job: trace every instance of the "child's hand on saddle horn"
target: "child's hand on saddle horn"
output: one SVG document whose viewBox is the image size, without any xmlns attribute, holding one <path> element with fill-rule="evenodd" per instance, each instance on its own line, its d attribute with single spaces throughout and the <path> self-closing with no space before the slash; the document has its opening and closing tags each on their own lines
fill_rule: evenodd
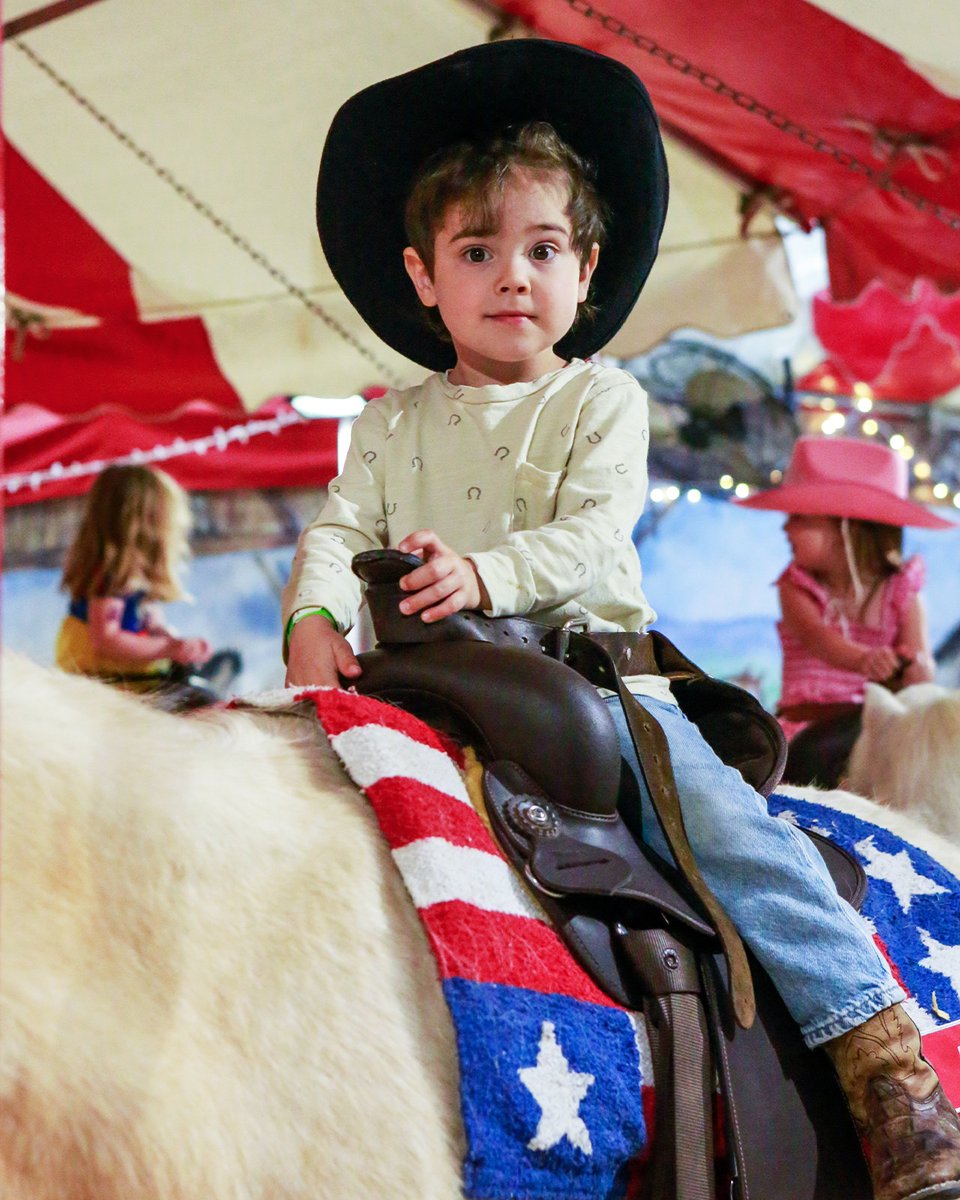
<svg viewBox="0 0 960 1200">
<path fill-rule="evenodd" d="M 405 592 L 411 593 L 400 604 L 401 612 L 408 615 L 418 613 L 425 622 L 434 622 L 464 609 L 484 609 L 490 606 L 489 595 L 472 561 L 459 555 L 449 547 L 431 530 L 421 530 L 407 536 L 397 546 L 401 552 L 420 555 L 425 563 L 402 577 L 398 586 Z"/>
<path fill-rule="evenodd" d="M 349 643 L 322 614 L 316 613 L 299 620 L 291 631 L 288 647 L 288 662 L 286 674 L 286 686 L 318 686 L 341 687 L 341 676 L 356 679 L 363 671 Z"/>
<path fill-rule="evenodd" d="M 917 683 L 934 681 L 936 671 L 936 664 L 932 655 L 924 650 L 914 650 L 908 647 L 897 647 L 900 660 L 900 668 L 894 680 L 894 691 Z"/>
<path fill-rule="evenodd" d="M 209 660 L 213 652 L 212 647 L 208 641 L 201 637 L 173 637 L 169 657 L 176 663 L 182 665 L 202 665 Z"/>
<path fill-rule="evenodd" d="M 888 646 L 879 646 L 865 649 L 860 661 L 859 670 L 866 678 L 874 682 L 882 683 L 896 674 L 901 668 L 901 658 L 897 651 Z"/>
</svg>

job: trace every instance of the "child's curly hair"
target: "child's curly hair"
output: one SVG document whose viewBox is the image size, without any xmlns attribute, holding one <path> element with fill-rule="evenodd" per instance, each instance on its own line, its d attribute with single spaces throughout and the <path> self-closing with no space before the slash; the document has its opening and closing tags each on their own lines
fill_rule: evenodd
<svg viewBox="0 0 960 1200">
<path fill-rule="evenodd" d="M 191 519 L 188 499 L 182 488 L 165 472 L 147 467 L 114 465 L 106 468 L 97 478 L 87 498 L 81 524 L 67 556 L 61 586 L 74 598 L 120 595 L 137 586 L 145 587 L 152 599 L 166 601 L 187 598 L 178 574 L 187 556 Z"/>
<path fill-rule="evenodd" d="M 519 169 L 562 178 L 570 190 L 566 213 L 571 223 L 571 243 L 584 267 L 594 244 L 602 246 L 610 216 L 594 182 L 594 167 L 569 147 L 547 122 L 536 121 L 511 129 L 483 143 L 462 142 L 444 148 L 426 160 L 414 177 L 405 208 L 405 236 L 432 276 L 435 239 L 451 206 L 459 206 L 469 214 L 472 226 L 483 232 L 497 229 L 504 187 Z M 424 317 L 438 335 L 449 338 L 435 309 L 424 309 Z M 579 305 L 576 323 L 593 318 L 595 310 L 588 300 Z"/>
</svg>

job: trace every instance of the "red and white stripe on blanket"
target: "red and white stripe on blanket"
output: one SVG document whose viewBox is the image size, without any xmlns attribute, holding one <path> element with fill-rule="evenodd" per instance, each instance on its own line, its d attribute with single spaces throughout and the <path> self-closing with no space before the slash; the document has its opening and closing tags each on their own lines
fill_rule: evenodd
<svg viewBox="0 0 960 1200">
<path fill-rule="evenodd" d="M 643 1099 L 649 1104 L 649 1059 L 642 1019 L 614 1004 L 584 973 L 501 854 L 469 799 L 461 774 L 462 761 L 456 748 L 424 723 L 394 706 L 336 689 L 312 689 L 297 697 L 309 701 L 348 773 L 369 800 L 428 935 L 456 1031 L 461 1067 L 461 1105 L 469 1145 L 463 1173 L 466 1195 L 489 1198 L 516 1196 L 592 1200 L 627 1193 L 648 1141 Z"/>
</svg>

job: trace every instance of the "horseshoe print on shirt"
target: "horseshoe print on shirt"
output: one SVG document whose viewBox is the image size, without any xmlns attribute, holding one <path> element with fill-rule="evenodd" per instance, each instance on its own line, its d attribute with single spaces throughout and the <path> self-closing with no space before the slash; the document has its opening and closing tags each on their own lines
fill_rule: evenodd
<svg viewBox="0 0 960 1200">
<path fill-rule="evenodd" d="M 346 565 L 349 551 L 439 524 L 448 544 L 502 555 L 490 561 L 490 576 L 503 595 L 497 602 L 528 604 L 539 595 L 565 594 L 565 616 L 577 616 L 578 605 L 604 620 L 640 623 L 647 613 L 630 538 L 633 492 L 638 510 L 642 503 L 637 486 L 643 479 L 643 398 L 622 371 L 577 362 L 546 388 L 503 395 L 451 387 L 441 375 L 413 389 L 373 401 L 357 421 L 355 456 L 344 483 L 332 485 L 327 537 L 338 536 L 358 525 L 356 538 L 349 532 L 345 544 L 328 545 Z M 333 596 L 336 603 L 353 603 L 354 590 L 313 558 L 313 578 L 300 583 L 311 603 Z M 533 533 L 561 521 L 559 542 L 536 536 L 508 548 L 512 533 Z M 522 547 L 531 557 L 517 557 L 522 575 L 515 576 L 508 555 Z M 310 563 L 298 560 L 295 575 L 310 575 Z M 561 564 L 554 562 L 550 544 L 564 547 Z M 580 593 L 590 580 L 588 601 Z"/>
</svg>

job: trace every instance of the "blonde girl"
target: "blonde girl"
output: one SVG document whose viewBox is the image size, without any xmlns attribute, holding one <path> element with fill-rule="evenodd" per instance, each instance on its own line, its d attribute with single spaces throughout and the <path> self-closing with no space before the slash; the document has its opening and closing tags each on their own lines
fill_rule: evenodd
<svg viewBox="0 0 960 1200">
<path fill-rule="evenodd" d="M 64 670 L 132 683 L 154 681 L 168 672 L 173 664 L 202 664 L 210 658 L 211 648 L 204 638 L 180 638 L 162 624 L 159 603 L 186 598 L 179 575 L 187 556 L 190 515 L 186 494 L 167 473 L 144 466 L 110 466 L 98 476 L 88 496 L 80 528 L 68 554 L 61 585 L 70 595 L 70 607 L 57 636 L 56 662 Z"/>
</svg>

